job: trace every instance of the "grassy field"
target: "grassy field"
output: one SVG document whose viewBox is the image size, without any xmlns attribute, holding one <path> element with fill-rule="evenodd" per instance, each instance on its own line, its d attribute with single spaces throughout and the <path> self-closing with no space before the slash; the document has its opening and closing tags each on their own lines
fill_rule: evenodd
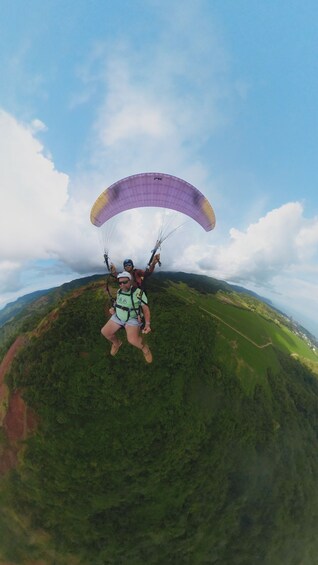
<svg viewBox="0 0 318 565">
<path fill-rule="evenodd" d="M 257 381 L 265 382 L 268 368 L 272 370 L 275 374 L 279 372 L 280 366 L 276 352 L 276 348 L 302 361 L 318 374 L 318 355 L 312 350 L 307 342 L 284 325 L 281 316 L 267 306 L 248 297 L 248 301 L 234 293 L 230 296 L 220 292 L 213 294 L 202 294 L 181 282 L 171 284 L 171 292 L 189 304 L 195 305 L 203 312 L 210 314 L 218 324 L 218 337 L 216 345 L 219 360 L 230 362 L 233 369 L 241 379 L 246 391 L 252 392 Z"/>
</svg>

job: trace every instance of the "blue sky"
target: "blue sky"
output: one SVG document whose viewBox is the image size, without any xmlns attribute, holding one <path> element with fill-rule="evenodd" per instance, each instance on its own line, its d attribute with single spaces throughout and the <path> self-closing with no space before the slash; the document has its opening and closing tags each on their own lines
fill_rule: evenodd
<svg viewBox="0 0 318 565">
<path fill-rule="evenodd" d="M 197 0 L 193 1 L 137 0 L 1 1 L 0 42 L 1 87 L 0 92 L 0 177 L 1 181 L 0 234 L 0 307 L 21 295 L 103 270 L 101 241 L 89 220 L 89 211 L 98 194 L 116 180 L 138 172 L 157 171 L 177 175 L 198 187 L 210 200 L 218 219 L 215 230 L 208 234 L 190 222 L 162 247 L 162 268 L 202 273 L 245 286 L 269 298 L 318 336 L 318 261 L 318 180 L 317 163 L 318 119 L 318 34 L 317 30 L 318 4 L 313 1 Z M 157 216 L 150 211 L 129 213 L 120 220 L 110 254 L 116 263 L 129 254 L 142 266 L 147 262 Z"/>
</svg>

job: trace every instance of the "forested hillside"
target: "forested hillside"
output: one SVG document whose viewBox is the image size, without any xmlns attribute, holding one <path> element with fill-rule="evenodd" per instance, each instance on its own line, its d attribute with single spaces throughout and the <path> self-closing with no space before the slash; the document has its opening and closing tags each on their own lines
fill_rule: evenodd
<svg viewBox="0 0 318 565">
<path fill-rule="evenodd" d="M 3 355 L 23 332 L 24 339 L 5 372 L 7 411 L 11 400 L 18 391 L 35 418 L 29 431 L 12 443 L 4 404 L 1 409 L 0 453 L 4 455 L 15 449 L 18 457 L 0 476 L 0 561 L 12 564 L 155 565 L 258 565 L 313 565 L 317 564 L 318 476 L 317 355 L 311 344 L 284 325 L 284 317 L 250 295 L 233 292 L 224 284 L 198 277 L 161 277 L 150 278 L 148 291 L 153 331 L 147 339 L 155 357 L 151 366 L 146 364 L 141 353 L 125 343 L 114 359 L 109 354 L 109 345 L 100 334 L 108 304 L 103 278 L 79 283 L 43 305 L 33 304 L 33 314 L 21 312 L 2 335 Z"/>
</svg>

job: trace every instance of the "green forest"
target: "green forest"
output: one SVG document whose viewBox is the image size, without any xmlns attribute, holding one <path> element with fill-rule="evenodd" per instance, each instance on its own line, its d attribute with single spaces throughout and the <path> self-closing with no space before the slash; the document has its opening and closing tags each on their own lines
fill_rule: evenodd
<svg viewBox="0 0 318 565">
<path fill-rule="evenodd" d="M 107 318 L 108 299 L 102 278 L 74 286 L 43 305 L 8 327 L 2 341 L 3 352 L 22 330 L 28 335 L 28 343 L 16 356 L 5 380 L 11 391 L 21 390 L 25 401 L 37 415 L 38 429 L 24 441 L 17 466 L 0 479 L 0 560 L 14 564 L 28 565 L 34 562 L 62 565 L 314 565 L 318 562 L 318 410 L 317 355 L 285 325 L 278 314 L 254 298 L 232 295 L 227 288 L 207 283 L 204 277 L 182 280 L 152 276 L 148 289 L 153 331 L 146 339 L 153 352 L 153 365 L 146 364 L 140 351 L 128 345 L 122 332 L 124 343 L 116 357 L 109 356 L 110 346 L 99 332 Z M 0 447 L 9 440 L 1 432 Z"/>
</svg>

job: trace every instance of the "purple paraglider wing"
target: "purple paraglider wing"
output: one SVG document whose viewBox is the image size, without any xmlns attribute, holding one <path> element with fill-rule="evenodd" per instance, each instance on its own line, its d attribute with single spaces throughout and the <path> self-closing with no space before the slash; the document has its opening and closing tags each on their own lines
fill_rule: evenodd
<svg viewBox="0 0 318 565">
<path fill-rule="evenodd" d="M 94 204 L 91 211 L 91 221 L 94 225 L 99 227 L 112 217 L 126 210 L 142 207 L 158 207 L 171 209 L 182 213 L 192 218 L 197 222 L 207 231 L 213 230 L 215 223 L 215 217 L 214 212 L 209 202 L 201 192 L 189 183 L 181 179 L 171 175 L 160 173 L 139 173 L 125 178 L 115 183 L 105 190 L 98 198 Z"/>
</svg>

